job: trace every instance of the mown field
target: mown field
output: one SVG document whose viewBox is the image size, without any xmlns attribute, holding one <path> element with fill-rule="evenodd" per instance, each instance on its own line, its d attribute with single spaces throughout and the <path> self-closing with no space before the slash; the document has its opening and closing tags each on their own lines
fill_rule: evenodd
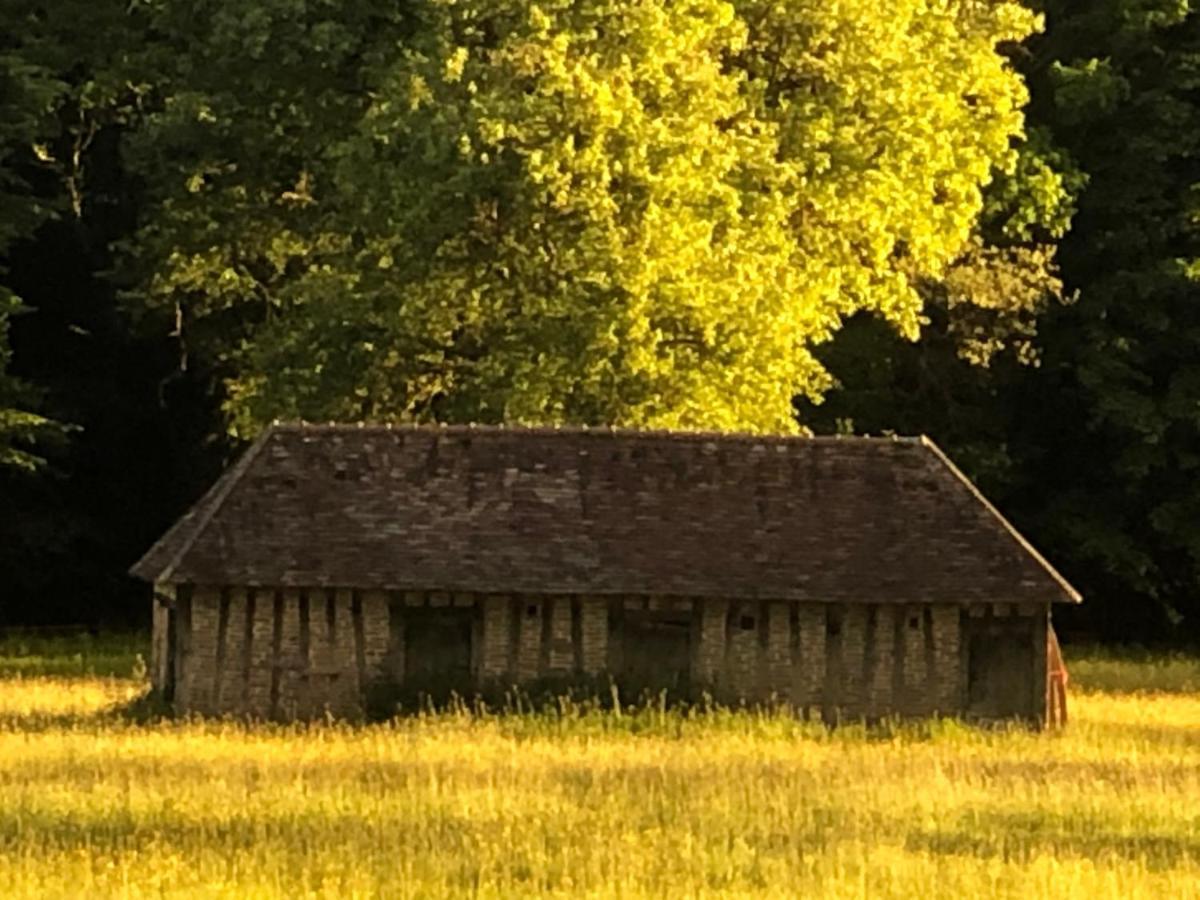
<svg viewBox="0 0 1200 900">
<path fill-rule="evenodd" d="M 825 731 L 779 714 L 625 711 L 621 716 L 570 706 L 553 713 L 424 715 L 373 726 L 254 727 L 231 721 L 164 721 L 137 698 L 144 690 L 131 642 L 113 638 L 66 642 L 0 641 L 0 897 L 200 897 L 717 896 L 1163 898 L 1200 896 L 1200 661 L 1187 658 L 1072 655 L 1072 723 L 1064 733 L 978 731 L 948 721 L 920 727 Z"/>
</svg>

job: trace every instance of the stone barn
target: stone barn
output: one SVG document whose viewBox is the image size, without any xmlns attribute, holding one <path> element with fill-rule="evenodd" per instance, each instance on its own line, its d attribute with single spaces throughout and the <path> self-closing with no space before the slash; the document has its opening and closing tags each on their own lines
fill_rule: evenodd
<svg viewBox="0 0 1200 900">
<path fill-rule="evenodd" d="M 781 701 L 826 720 L 937 715 L 1046 721 L 1047 647 L 1052 603 L 1078 603 L 1079 596 L 928 439 L 782 437 L 612 430 L 466 427 L 299 426 L 270 427 L 131 571 L 154 586 L 152 679 L 178 711 L 285 718 L 360 714 L 368 690 L 450 682 L 476 688 L 584 678 L 729 702 Z"/>
</svg>

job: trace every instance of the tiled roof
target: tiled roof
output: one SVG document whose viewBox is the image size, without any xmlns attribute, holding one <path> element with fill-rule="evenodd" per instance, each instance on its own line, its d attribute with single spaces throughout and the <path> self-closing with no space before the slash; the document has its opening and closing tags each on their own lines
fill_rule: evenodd
<svg viewBox="0 0 1200 900">
<path fill-rule="evenodd" d="M 189 512 L 131 570 L 153 582 L 262 586 L 326 586 L 495 592 L 645 594 L 847 602 L 1078 602 L 1079 596 L 927 439 L 810 438 L 629 430 L 277 425 L 268 430 Z"/>
</svg>

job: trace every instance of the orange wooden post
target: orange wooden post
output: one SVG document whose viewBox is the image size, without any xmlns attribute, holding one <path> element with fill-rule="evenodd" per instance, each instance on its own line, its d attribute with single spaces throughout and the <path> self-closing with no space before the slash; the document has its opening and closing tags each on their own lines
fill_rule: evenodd
<svg viewBox="0 0 1200 900">
<path fill-rule="evenodd" d="M 1055 632 L 1051 627 L 1048 632 L 1047 649 L 1047 689 L 1048 693 L 1047 720 L 1049 726 L 1054 727 L 1066 726 L 1068 720 L 1067 703 L 1067 691 L 1068 675 Z"/>
</svg>

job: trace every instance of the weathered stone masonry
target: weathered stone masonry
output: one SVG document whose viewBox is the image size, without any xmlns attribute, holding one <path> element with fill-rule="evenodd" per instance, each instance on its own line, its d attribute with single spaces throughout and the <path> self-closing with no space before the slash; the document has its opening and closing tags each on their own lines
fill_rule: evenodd
<svg viewBox="0 0 1200 900">
<path fill-rule="evenodd" d="M 900 607 L 890 604 L 839 605 L 773 601 L 744 602 L 664 600 L 660 598 L 484 595 L 327 589 L 263 591 L 236 588 L 184 587 L 161 595 L 177 609 L 177 649 L 170 678 L 165 669 L 165 615 L 156 616 L 154 681 L 159 688 L 173 680 L 175 704 L 182 710 L 290 719 L 361 714 L 365 689 L 382 680 L 402 687 L 412 669 L 438 672 L 437 658 L 414 667 L 412 656 L 426 651 L 407 640 L 406 622 L 427 609 L 457 609 L 472 626 L 467 649 L 473 683 L 511 685 L 548 679 L 606 675 L 620 682 L 625 671 L 646 671 L 656 661 L 636 658 L 659 649 L 621 626 L 628 609 L 665 612 L 687 619 L 688 693 L 697 697 L 704 691 L 720 702 L 780 702 L 790 704 L 802 715 L 833 721 L 971 713 L 964 636 L 978 622 L 1026 631 L 1031 648 L 1044 641 L 1046 610 L 1003 605 L 982 613 L 951 605 Z M 1029 688 L 1029 696 L 1011 699 L 1015 712 L 1035 720 L 1044 714 L 1044 695 Z"/>
</svg>

